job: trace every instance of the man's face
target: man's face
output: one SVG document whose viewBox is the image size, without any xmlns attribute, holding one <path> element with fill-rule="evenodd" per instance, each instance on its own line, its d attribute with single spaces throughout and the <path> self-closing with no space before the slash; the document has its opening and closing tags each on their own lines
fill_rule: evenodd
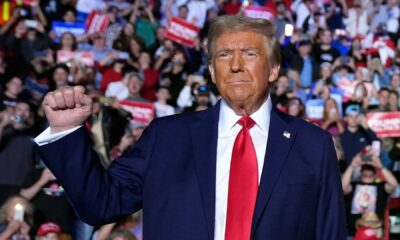
<svg viewBox="0 0 400 240">
<path fill-rule="evenodd" d="M 26 119 L 28 119 L 30 116 L 30 106 L 28 104 L 20 102 L 21 103 L 17 103 L 15 109 L 15 114 L 21 116 L 22 116 Z"/>
<path fill-rule="evenodd" d="M 7 91 L 8 91 L 13 94 L 17 95 L 18 94 L 22 91 L 23 85 L 23 84 L 22 80 L 16 77 L 14 77 L 6 84 L 7 86 Z"/>
<path fill-rule="evenodd" d="M 136 76 L 132 76 L 129 82 L 128 87 L 130 94 L 135 96 L 139 94 L 139 93 L 142 88 L 143 84 L 141 79 L 140 79 Z"/>
<path fill-rule="evenodd" d="M 57 234 L 53 233 L 49 233 L 44 236 L 40 237 L 40 240 L 59 240 L 59 236 Z"/>
<path fill-rule="evenodd" d="M 361 177 L 361 182 L 367 184 L 373 183 L 375 179 L 375 175 L 374 172 L 373 172 L 369 170 L 364 170 L 363 172 L 362 170 Z"/>
<path fill-rule="evenodd" d="M 66 69 L 61 68 L 57 68 L 54 72 L 53 74 L 53 78 L 57 84 L 59 84 L 64 85 L 62 84 L 67 84 L 68 78 L 68 73 L 64 70 Z"/>
<path fill-rule="evenodd" d="M 389 98 L 389 92 L 387 91 L 381 91 L 378 96 L 379 105 L 384 106 L 388 104 Z"/>
<path fill-rule="evenodd" d="M 345 117 L 345 119 L 348 125 L 348 127 L 354 128 L 358 127 L 359 120 L 359 116 L 357 115 L 349 115 Z"/>
<path fill-rule="evenodd" d="M 224 33 L 218 37 L 214 44 L 214 55 L 212 61 L 209 67 L 211 73 L 212 81 L 216 84 L 221 95 L 233 109 L 249 109 L 256 110 L 267 99 L 269 83 L 275 80 L 279 71 L 279 65 L 272 66 L 268 59 L 267 38 L 259 33 L 248 31 L 239 32 L 236 31 Z"/>
<path fill-rule="evenodd" d="M 326 31 L 324 31 L 321 35 L 321 42 L 324 44 L 331 44 L 332 38 L 331 32 L 328 30 Z"/>
</svg>

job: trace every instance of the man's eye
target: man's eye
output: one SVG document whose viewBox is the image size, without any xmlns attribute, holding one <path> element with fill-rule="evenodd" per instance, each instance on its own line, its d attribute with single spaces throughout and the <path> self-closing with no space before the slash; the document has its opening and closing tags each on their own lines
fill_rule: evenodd
<svg viewBox="0 0 400 240">
<path fill-rule="evenodd" d="M 246 55 L 250 57 L 252 57 L 256 56 L 256 53 L 254 52 L 246 52 Z"/>
<path fill-rule="evenodd" d="M 218 54 L 218 58 L 220 58 L 224 59 L 229 57 L 229 54 L 226 52 L 222 52 Z"/>
</svg>

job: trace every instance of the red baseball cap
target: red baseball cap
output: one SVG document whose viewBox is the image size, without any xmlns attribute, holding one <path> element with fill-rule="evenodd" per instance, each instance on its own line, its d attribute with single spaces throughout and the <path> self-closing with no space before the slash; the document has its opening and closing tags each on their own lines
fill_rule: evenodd
<svg viewBox="0 0 400 240">
<path fill-rule="evenodd" d="M 362 227 L 358 229 L 353 239 L 354 240 L 379 240 L 379 239 L 376 234 L 376 230 L 373 229 L 368 227 Z"/>
<path fill-rule="evenodd" d="M 44 236 L 48 234 L 49 233 L 54 233 L 60 236 L 61 232 L 60 226 L 52 222 L 47 222 L 42 224 L 41 224 L 38 230 L 37 235 L 38 236 Z"/>
</svg>

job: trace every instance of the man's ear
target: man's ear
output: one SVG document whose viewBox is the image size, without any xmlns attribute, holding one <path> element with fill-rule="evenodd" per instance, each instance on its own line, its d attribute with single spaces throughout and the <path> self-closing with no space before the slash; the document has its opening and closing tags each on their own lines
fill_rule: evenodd
<svg viewBox="0 0 400 240">
<path fill-rule="evenodd" d="M 269 75 L 269 82 L 271 83 L 273 82 L 278 78 L 280 69 L 280 65 L 279 64 L 275 64 L 271 66 L 271 69 Z"/>
<path fill-rule="evenodd" d="M 211 77 L 212 81 L 215 85 L 216 82 L 215 81 L 215 75 L 214 68 L 212 63 L 210 63 L 209 62 L 208 67 Z"/>
</svg>

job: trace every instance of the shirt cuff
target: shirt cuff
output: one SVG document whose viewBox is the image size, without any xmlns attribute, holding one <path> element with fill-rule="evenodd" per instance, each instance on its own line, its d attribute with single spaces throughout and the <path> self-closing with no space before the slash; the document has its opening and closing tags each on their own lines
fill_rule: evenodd
<svg viewBox="0 0 400 240">
<path fill-rule="evenodd" d="M 84 125 L 80 125 L 71 129 L 60 132 L 53 134 L 51 134 L 50 127 L 49 127 L 45 130 L 38 136 L 34 139 L 35 143 L 39 145 L 40 146 L 48 144 L 56 141 L 62 138 L 78 129 Z"/>
</svg>

